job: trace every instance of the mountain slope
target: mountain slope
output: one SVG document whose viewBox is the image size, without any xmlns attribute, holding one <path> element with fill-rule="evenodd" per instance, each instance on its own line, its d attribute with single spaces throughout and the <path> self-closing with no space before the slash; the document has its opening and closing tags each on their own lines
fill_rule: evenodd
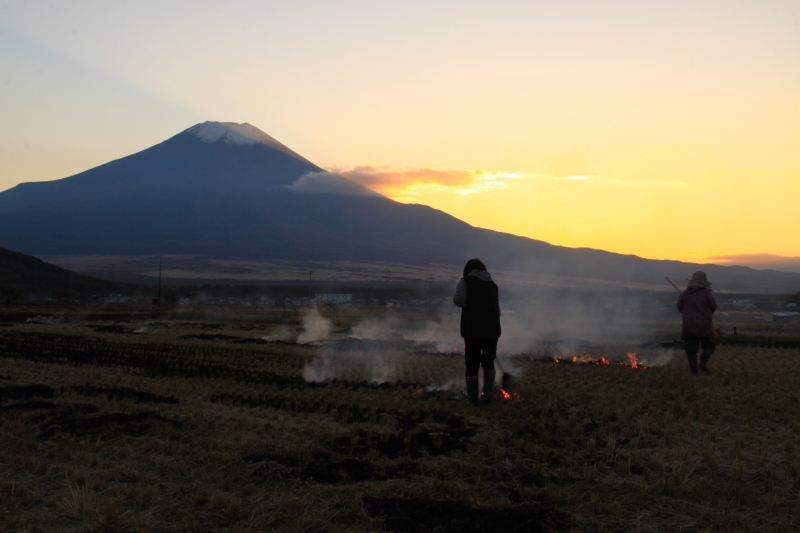
<svg viewBox="0 0 800 533">
<path fill-rule="evenodd" d="M 0 194 L 0 245 L 37 255 L 146 254 L 194 254 L 222 258 L 372 261 L 461 264 L 474 255 L 508 270 L 515 269 L 592 279 L 659 284 L 665 274 L 681 280 L 700 267 L 679 262 L 652 261 L 595 250 L 558 247 L 543 242 L 473 227 L 447 214 L 426 206 L 402 204 L 371 192 L 343 178 L 329 174 L 250 125 L 208 122 L 194 126 L 149 149 L 61 180 L 20 185 Z M 714 282 L 731 290 L 755 292 L 795 292 L 800 286 L 800 274 L 755 271 L 744 267 L 702 266 Z"/>
<path fill-rule="evenodd" d="M 21 295 L 26 294 L 50 295 L 54 291 L 59 291 L 66 294 L 81 295 L 101 295 L 116 292 L 125 291 L 134 287 L 128 284 L 113 282 L 90 276 L 81 275 L 43 261 L 35 257 L 3 248 L 0 248 L 0 291 L 6 298 L 12 293 Z"/>
</svg>

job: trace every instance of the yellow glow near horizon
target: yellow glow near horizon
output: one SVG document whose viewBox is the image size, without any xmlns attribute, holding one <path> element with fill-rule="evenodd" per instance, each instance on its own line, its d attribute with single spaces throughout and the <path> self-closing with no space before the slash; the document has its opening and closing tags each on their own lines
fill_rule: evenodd
<svg viewBox="0 0 800 533">
<path fill-rule="evenodd" d="M 656 259 L 672 259 L 693 262 L 709 262 L 712 256 L 754 253 L 761 250 L 772 250 L 776 255 L 800 256 L 800 244 L 797 239 L 795 206 L 797 195 L 777 195 L 770 191 L 754 189 L 743 197 L 742 186 L 758 176 L 742 173 L 735 181 L 719 187 L 720 177 L 706 173 L 701 181 L 697 176 L 687 175 L 676 177 L 652 175 L 645 179 L 634 179 L 622 172 L 594 176 L 551 176 L 529 174 L 503 183 L 502 187 L 479 188 L 482 182 L 452 186 L 429 183 L 411 185 L 391 195 L 393 199 L 407 203 L 423 203 L 451 214 L 471 224 L 571 247 L 590 247 Z M 764 231 L 763 219 L 775 226 L 773 231 Z"/>
<path fill-rule="evenodd" d="M 800 257 L 797 203 L 800 191 L 800 12 L 794 2 L 683 0 L 635 3 L 616 0 L 489 3 L 463 0 L 455 17 L 451 2 L 412 0 L 400 3 L 353 0 L 290 3 L 232 0 L 223 6 L 207 0 L 143 3 L 134 10 L 123 4 L 88 0 L 0 2 L 0 63 L 4 64 L 0 113 L 0 191 L 21 182 L 61 178 L 149 147 L 202 120 L 249 122 L 322 167 L 345 170 L 342 174 L 398 201 L 428 204 L 475 225 L 567 246 L 583 246 L 655 258 L 702 261 L 712 257 L 765 253 Z"/>
</svg>

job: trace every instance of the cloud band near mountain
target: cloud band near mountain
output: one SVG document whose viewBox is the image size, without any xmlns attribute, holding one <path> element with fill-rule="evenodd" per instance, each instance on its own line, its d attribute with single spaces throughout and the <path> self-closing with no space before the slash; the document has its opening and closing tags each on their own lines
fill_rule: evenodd
<svg viewBox="0 0 800 533">
<path fill-rule="evenodd" d="M 522 174 L 502 173 L 480 170 L 438 170 L 427 168 L 397 169 L 389 167 L 377 166 L 359 166 L 349 169 L 332 169 L 336 174 L 379 193 L 389 196 L 398 191 L 420 185 L 435 185 L 457 189 L 464 194 L 494 188 L 506 187 L 506 183 L 501 179 L 512 179 L 522 177 Z"/>
</svg>

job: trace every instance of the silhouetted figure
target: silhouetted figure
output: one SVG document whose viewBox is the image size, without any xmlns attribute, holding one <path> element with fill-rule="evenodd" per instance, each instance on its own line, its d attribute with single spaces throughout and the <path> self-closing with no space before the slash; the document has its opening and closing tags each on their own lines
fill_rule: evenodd
<svg viewBox="0 0 800 533">
<path fill-rule="evenodd" d="M 677 308 L 682 314 L 682 325 L 681 338 L 685 344 L 685 349 L 692 374 L 697 374 L 698 369 L 697 356 L 698 349 L 702 346 L 699 368 L 704 372 L 709 373 L 707 366 L 710 357 L 715 350 L 714 331 L 712 316 L 717 308 L 716 302 L 711 293 L 711 284 L 703 271 L 697 271 L 692 276 L 685 291 L 681 294 L 677 303 Z"/>
<path fill-rule="evenodd" d="M 483 263 L 478 259 L 471 259 L 465 265 L 462 278 L 458 284 L 453 300 L 456 305 L 462 308 L 460 332 L 465 341 L 466 381 L 467 395 L 471 404 L 478 405 L 478 368 L 483 367 L 483 403 L 489 403 L 492 399 L 495 379 L 494 360 L 496 356 L 497 343 L 501 334 L 498 289 Z"/>
</svg>

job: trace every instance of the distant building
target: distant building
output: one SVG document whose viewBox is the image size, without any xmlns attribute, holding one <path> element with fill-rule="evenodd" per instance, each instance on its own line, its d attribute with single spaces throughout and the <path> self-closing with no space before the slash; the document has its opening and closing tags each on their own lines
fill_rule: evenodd
<svg viewBox="0 0 800 533">
<path fill-rule="evenodd" d="M 772 312 L 764 315 L 762 319 L 766 322 L 775 323 L 791 323 L 795 317 L 796 313 Z"/>
<path fill-rule="evenodd" d="M 729 305 L 734 308 L 741 309 L 747 309 L 755 307 L 755 302 L 751 299 L 732 299 L 728 301 Z"/>
<path fill-rule="evenodd" d="M 329 303 L 338 304 L 352 302 L 352 294 L 316 294 L 316 301 L 320 303 Z"/>
</svg>

